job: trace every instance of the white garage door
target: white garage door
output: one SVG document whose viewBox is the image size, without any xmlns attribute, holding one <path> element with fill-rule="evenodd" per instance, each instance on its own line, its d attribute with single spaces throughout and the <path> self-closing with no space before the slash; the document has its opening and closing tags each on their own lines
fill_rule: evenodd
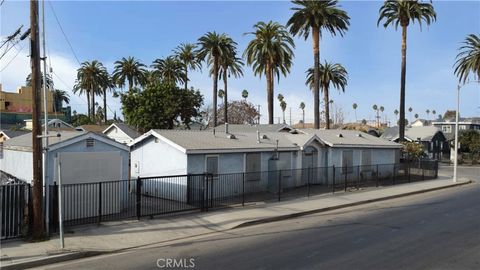
<svg viewBox="0 0 480 270">
<path fill-rule="evenodd" d="M 71 153 L 60 153 L 62 180 L 63 184 L 87 183 L 103 181 L 124 180 L 126 179 L 122 179 L 122 158 L 119 152 L 75 152 Z"/>
</svg>

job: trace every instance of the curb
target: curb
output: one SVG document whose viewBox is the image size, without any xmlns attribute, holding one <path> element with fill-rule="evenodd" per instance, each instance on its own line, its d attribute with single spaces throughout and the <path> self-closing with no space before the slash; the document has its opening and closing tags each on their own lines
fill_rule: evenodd
<svg viewBox="0 0 480 270">
<path fill-rule="evenodd" d="M 242 223 L 230 229 L 243 228 L 256 225 L 290 219 L 307 215 L 335 210 L 345 208 L 366 204 L 382 201 L 403 197 L 424 193 L 443 189 L 471 184 L 472 180 L 467 181 L 434 188 L 419 190 L 406 193 L 389 196 L 361 201 L 323 208 L 301 212 L 273 217 L 258 219 Z"/>
<path fill-rule="evenodd" d="M 42 266 L 56 263 L 84 258 L 101 255 L 111 253 L 111 251 L 82 251 L 78 252 L 70 252 L 66 254 L 54 255 L 42 258 L 22 262 L 14 263 L 6 265 L 1 265 L 1 270 L 12 270 L 23 269 Z"/>
</svg>

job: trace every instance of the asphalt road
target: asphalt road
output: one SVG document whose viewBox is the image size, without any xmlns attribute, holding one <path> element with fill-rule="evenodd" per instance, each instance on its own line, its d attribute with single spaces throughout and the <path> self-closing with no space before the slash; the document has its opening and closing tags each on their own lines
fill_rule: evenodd
<svg viewBox="0 0 480 270">
<path fill-rule="evenodd" d="M 157 259 L 161 269 L 174 269 L 166 267 L 167 259 L 175 259 L 191 269 L 360 269 L 480 269 L 480 183 L 480 168 L 461 168 L 458 176 L 476 179 L 477 183 L 469 185 L 356 207 L 240 229 L 166 246 L 155 246 L 112 255 L 96 257 L 48 266 L 47 269 L 157 269 Z M 442 168 L 442 173 L 448 173 L 451 168 Z"/>
</svg>

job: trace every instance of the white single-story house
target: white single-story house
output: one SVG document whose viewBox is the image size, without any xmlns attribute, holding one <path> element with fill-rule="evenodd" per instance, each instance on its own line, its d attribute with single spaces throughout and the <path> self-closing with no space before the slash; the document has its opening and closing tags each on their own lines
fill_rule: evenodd
<svg viewBox="0 0 480 270">
<path fill-rule="evenodd" d="M 106 136 L 118 142 L 125 144 L 131 143 L 134 139 L 138 138 L 141 134 L 131 127 L 123 123 L 118 122 L 120 123 L 114 123 L 107 127 L 103 132 Z"/>
<path fill-rule="evenodd" d="M 23 135 L 27 133 L 29 133 L 29 131 L 19 130 L 0 130 L 0 143 L 1 143 L 9 139 L 11 139 L 18 136 Z"/>
<path fill-rule="evenodd" d="M 72 129 L 73 131 L 74 127 L 73 126 L 60 119 L 51 119 L 47 121 L 49 129 L 50 128 L 68 129 Z M 32 130 L 33 126 L 32 121 L 32 119 L 26 119 L 25 121 L 24 119 L 25 125 L 25 129 Z M 42 128 L 44 125 L 43 119 L 42 118 Z"/>
<path fill-rule="evenodd" d="M 57 133 L 59 136 L 49 138 L 49 145 L 47 153 L 46 185 L 51 185 L 58 182 L 59 162 L 62 183 L 66 194 L 70 196 L 82 195 L 82 189 L 90 188 L 92 193 L 98 192 L 90 183 L 124 180 L 126 184 L 112 185 L 102 188 L 105 194 L 114 192 L 127 197 L 129 169 L 129 147 L 123 144 L 114 141 L 104 136 L 89 132 L 62 131 Z M 32 182 L 33 175 L 32 134 L 30 133 L 5 141 L 3 145 L 0 163 L 0 170 L 28 183 Z M 73 201 L 85 208 L 84 217 L 96 215 L 96 207 L 91 206 L 91 202 L 86 198 L 80 198 L 74 199 L 69 199 L 68 203 Z M 107 205 L 114 203 L 108 201 L 105 195 L 105 207 L 108 211 L 117 212 L 121 210 L 121 204 Z M 79 218 L 78 213 L 71 213 L 65 212 L 65 220 L 70 219 L 71 215 L 76 214 L 75 218 Z M 70 185 L 84 183 L 86 185 Z"/>
<path fill-rule="evenodd" d="M 268 190 L 272 185 L 276 185 L 276 181 L 271 179 L 269 172 L 282 170 L 286 172 L 281 176 L 284 180 L 284 187 L 301 185 L 306 177 L 298 177 L 297 171 L 307 168 L 314 168 L 364 166 L 372 166 L 378 164 L 394 164 L 399 162 L 401 144 L 378 138 L 362 132 L 349 130 L 319 130 L 309 129 L 286 132 L 227 132 L 210 129 L 206 131 L 166 130 L 152 130 L 139 137 L 129 144 L 131 148 L 131 177 L 148 177 L 166 175 L 187 175 L 209 173 L 216 175 L 239 173 L 246 173 L 246 181 L 256 181 L 257 188 L 259 180 Z"/>
</svg>

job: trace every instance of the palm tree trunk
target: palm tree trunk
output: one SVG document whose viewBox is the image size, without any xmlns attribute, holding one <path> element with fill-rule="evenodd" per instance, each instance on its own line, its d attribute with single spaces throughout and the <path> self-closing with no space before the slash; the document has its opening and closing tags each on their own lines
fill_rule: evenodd
<svg viewBox="0 0 480 270">
<path fill-rule="evenodd" d="M 274 123 L 274 118 L 273 113 L 274 115 L 273 98 L 273 81 L 270 63 L 267 63 L 266 68 L 267 89 L 267 93 L 268 113 L 268 121 L 269 125 Z"/>
<path fill-rule="evenodd" d="M 185 90 L 188 90 L 188 67 L 189 66 L 185 65 Z"/>
<path fill-rule="evenodd" d="M 314 90 L 313 88 L 314 94 L 314 126 L 315 130 L 320 128 L 319 109 L 319 90 L 320 86 L 319 79 L 319 70 L 320 58 L 319 45 L 320 41 L 319 36 L 319 31 L 318 27 L 312 27 L 313 46 L 314 58 Z"/>
<path fill-rule="evenodd" d="M 214 64 L 213 69 L 214 67 L 213 82 L 213 126 L 216 127 L 217 125 L 217 98 L 218 78 L 218 57 L 214 57 Z"/>
<path fill-rule="evenodd" d="M 399 135 L 399 140 L 400 142 L 404 141 L 405 127 L 405 94 L 406 72 L 406 48 L 407 30 L 407 26 L 402 26 L 402 47 L 401 52 L 402 56 L 401 71 L 401 77 L 400 100 L 400 112 Z"/>
<path fill-rule="evenodd" d="M 129 83 L 129 93 L 131 93 L 133 88 L 133 79 L 128 79 Z"/>
<path fill-rule="evenodd" d="M 286 111 L 282 110 L 283 116 L 283 124 L 286 124 L 285 117 L 285 112 Z"/>
<path fill-rule="evenodd" d="M 227 90 L 228 86 L 227 79 L 227 73 L 226 71 L 228 67 L 224 66 L 224 72 L 223 76 L 224 86 L 224 123 L 228 123 L 228 100 L 227 95 L 228 91 Z"/>
<path fill-rule="evenodd" d="M 103 101 L 104 109 L 103 107 L 104 111 L 104 122 L 106 125 L 107 121 L 107 100 L 106 93 L 107 95 L 106 87 L 103 91 Z"/>
<path fill-rule="evenodd" d="M 355 115 L 355 119 L 356 121 L 354 122 L 358 122 L 357 116 L 356 109 L 354 109 Z"/>
<path fill-rule="evenodd" d="M 328 129 L 330 129 L 330 112 L 329 91 L 328 86 L 324 85 L 323 88 L 324 93 L 325 111 L 325 118 L 326 124 L 325 128 Z"/>
<path fill-rule="evenodd" d="M 91 119 L 91 113 L 90 98 L 90 91 L 88 90 L 86 91 L 87 99 L 87 114 L 89 119 Z"/>
<path fill-rule="evenodd" d="M 93 122 L 97 121 L 96 120 L 95 117 L 96 119 L 95 104 L 95 91 L 92 91 L 92 104 L 91 108 L 92 110 L 92 114 L 91 112 Z"/>
</svg>

